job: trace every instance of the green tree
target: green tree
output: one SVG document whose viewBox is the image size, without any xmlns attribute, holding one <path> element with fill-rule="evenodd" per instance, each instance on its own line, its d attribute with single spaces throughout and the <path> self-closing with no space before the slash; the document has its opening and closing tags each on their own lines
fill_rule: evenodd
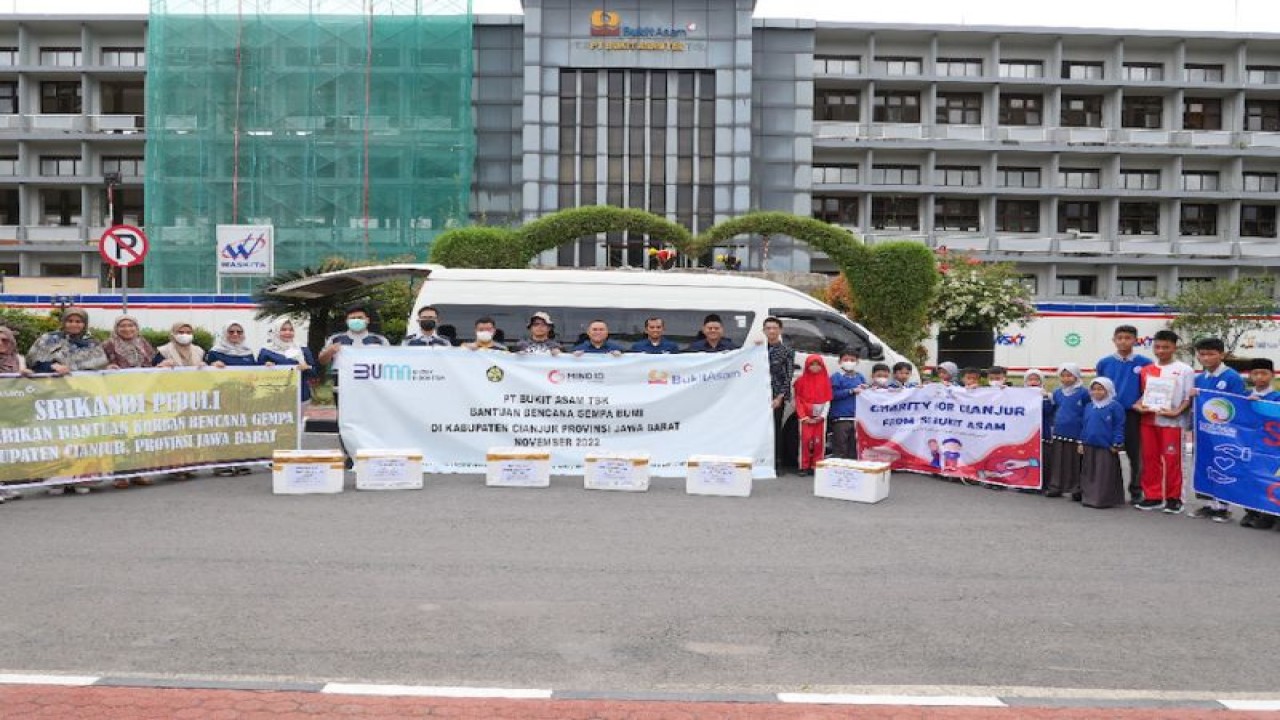
<svg viewBox="0 0 1280 720">
<path fill-rule="evenodd" d="M 1197 339 L 1216 337 L 1223 341 L 1229 354 L 1234 353 L 1247 333 L 1275 328 L 1275 321 L 1271 319 L 1277 308 L 1271 287 L 1249 279 L 1235 280 L 1216 279 L 1212 281 L 1184 284 L 1183 289 L 1175 296 L 1166 298 L 1161 302 L 1177 316 L 1169 323 L 1170 328 L 1187 340 L 1183 347 L 1190 348 Z"/>
<path fill-rule="evenodd" d="M 1036 311 L 1029 288 L 1024 284 L 1013 263 L 1001 262 L 984 262 L 969 252 L 955 252 L 939 249 L 937 255 L 941 281 L 929 315 L 930 320 L 944 330 L 984 329 L 996 330 L 1015 323 L 1024 324 L 1034 318 Z"/>
<path fill-rule="evenodd" d="M 430 261 L 452 268 L 524 268 L 528 266 L 531 257 L 517 232 L 506 228 L 476 226 L 448 230 L 435 239 L 431 246 Z"/>
<path fill-rule="evenodd" d="M 849 279 L 856 319 L 883 339 L 887 344 L 908 357 L 919 366 L 927 360 L 922 343 L 930 332 L 929 312 L 937 295 L 940 277 L 934 255 L 925 245 L 911 241 L 878 242 L 857 261 L 845 268 L 845 274 Z"/>
</svg>

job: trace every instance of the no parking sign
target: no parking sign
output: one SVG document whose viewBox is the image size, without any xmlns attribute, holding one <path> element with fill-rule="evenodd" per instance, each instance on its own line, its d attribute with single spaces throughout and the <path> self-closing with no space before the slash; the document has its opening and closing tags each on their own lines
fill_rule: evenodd
<svg viewBox="0 0 1280 720">
<path fill-rule="evenodd" d="M 107 263 L 115 267 L 126 268 L 142 263 L 149 250 L 149 240 L 143 231 L 136 227 L 128 225 L 117 225 L 105 230 L 99 241 L 99 248 L 100 254 Z"/>
</svg>

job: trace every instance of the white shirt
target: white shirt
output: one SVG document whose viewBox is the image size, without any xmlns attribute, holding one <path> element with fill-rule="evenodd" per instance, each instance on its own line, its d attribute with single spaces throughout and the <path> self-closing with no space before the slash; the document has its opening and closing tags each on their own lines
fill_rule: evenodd
<svg viewBox="0 0 1280 720">
<path fill-rule="evenodd" d="M 1175 408 L 1182 405 L 1188 398 L 1194 386 L 1195 371 L 1186 363 L 1179 361 L 1174 361 L 1166 365 L 1161 365 L 1157 362 L 1143 369 L 1143 374 L 1149 377 L 1174 378 L 1175 382 L 1172 404 Z M 1167 417 L 1159 415 L 1152 416 L 1154 425 L 1161 427 L 1185 427 L 1187 412 L 1177 417 Z"/>
</svg>

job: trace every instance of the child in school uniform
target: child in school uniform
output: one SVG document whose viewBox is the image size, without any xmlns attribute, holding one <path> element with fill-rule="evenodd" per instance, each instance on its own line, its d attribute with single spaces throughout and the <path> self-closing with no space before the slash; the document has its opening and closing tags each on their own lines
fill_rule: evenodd
<svg viewBox="0 0 1280 720">
<path fill-rule="evenodd" d="M 967 367 L 962 372 L 962 385 L 967 390 L 971 390 L 978 389 L 981 385 L 981 380 L 982 372 L 979 368 Z"/>
<path fill-rule="evenodd" d="M 951 386 L 958 384 L 959 369 L 955 362 L 946 361 L 938 364 L 935 370 L 936 377 L 938 382 L 944 385 Z"/>
<path fill-rule="evenodd" d="M 986 373 L 989 387 L 996 388 L 1004 388 L 1007 384 L 1007 369 L 1001 366 L 991 366 Z"/>
<path fill-rule="evenodd" d="M 1041 470 L 1042 483 L 1047 484 L 1050 475 L 1052 448 L 1052 426 L 1055 407 L 1052 396 L 1043 386 L 1043 375 L 1038 369 L 1030 368 L 1024 374 L 1024 387 L 1039 389 L 1042 397 Z"/>
<path fill-rule="evenodd" d="M 1045 497 L 1061 497 L 1068 492 L 1075 501 L 1081 500 L 1080 487 L 1081 457 L 1080 444 L 1083 421 L 1084 406 L 1088 401 L 1088 393 L 1082 388 L 1079 365 L 1065 362 L 1059 369 L 1060 387 L 1053 392 L 1052 400 L 1055 408 L 1052 427 L 1053 445 L 1050 457 L 1051 472 L 1045 493 Z"/>
<path fill-rule="evenodd" d="M 904 389 L 918 387 L 918 383 L 912 380 L 911 375 L 913 368 L 911 364 L 905 361 L 896 363 L 892 366 L 892 380 L 888 386 L 892 389 Z"/>
<path fill-rule="evenodd" d="M 1273 402 L 1280 402 L 1280 391 L 1274 390 L 1274 364 L 1272 360 L 1265 358 L 1259 358 L 1251 361 L 1249 372 L 1249 399 Z M 1247 510 L 1240 523 L 1242 527 L 1264 530 L 1273 529 L 1277 524 L 1277 515 L 1251 510 Z"/>
<path fill-rule="evenodd" d="M 1096 378 L 1089 385 L 1090 402 L 1085 405 L 1083 416 L 1080 451 L 1082 458 L 1082 468 L 1080 482 L 1083 506 L 1093 508 L 1109 508 L 1125 505 L 1126 493 L 1118 455 L 1124 447 L 1125 415 L 1120 403 L 1115 400 L 1114 384 L 1108 378 Z"/>
</svg>

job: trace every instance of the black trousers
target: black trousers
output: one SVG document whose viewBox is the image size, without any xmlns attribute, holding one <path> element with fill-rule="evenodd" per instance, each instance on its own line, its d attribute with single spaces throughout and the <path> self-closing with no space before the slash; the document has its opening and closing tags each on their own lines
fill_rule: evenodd
<svg viewBox="0 0 1280 720">
<path fill-rule="evenodd" d="M 1142 493 L 1140 478 L 1141 462 L 1140 433 L 1140 422 L 1141 414 L 1134 409 L 1125 409 L 1125 441 L 1124 445 L 1130 470 L 1130 477 L 1128 485 L 1128 490 L 1130 497 L 1141 497 Z"/>
<path fill-rule="evenodd" d="M 778 407 L 773 409 L 773 422 L 775 442 L 775 470 L 780 469 L 784 466 L 783 459 L 785 445 L 782 431 L 785 406 L 785 402 Z"/>
</svg>

